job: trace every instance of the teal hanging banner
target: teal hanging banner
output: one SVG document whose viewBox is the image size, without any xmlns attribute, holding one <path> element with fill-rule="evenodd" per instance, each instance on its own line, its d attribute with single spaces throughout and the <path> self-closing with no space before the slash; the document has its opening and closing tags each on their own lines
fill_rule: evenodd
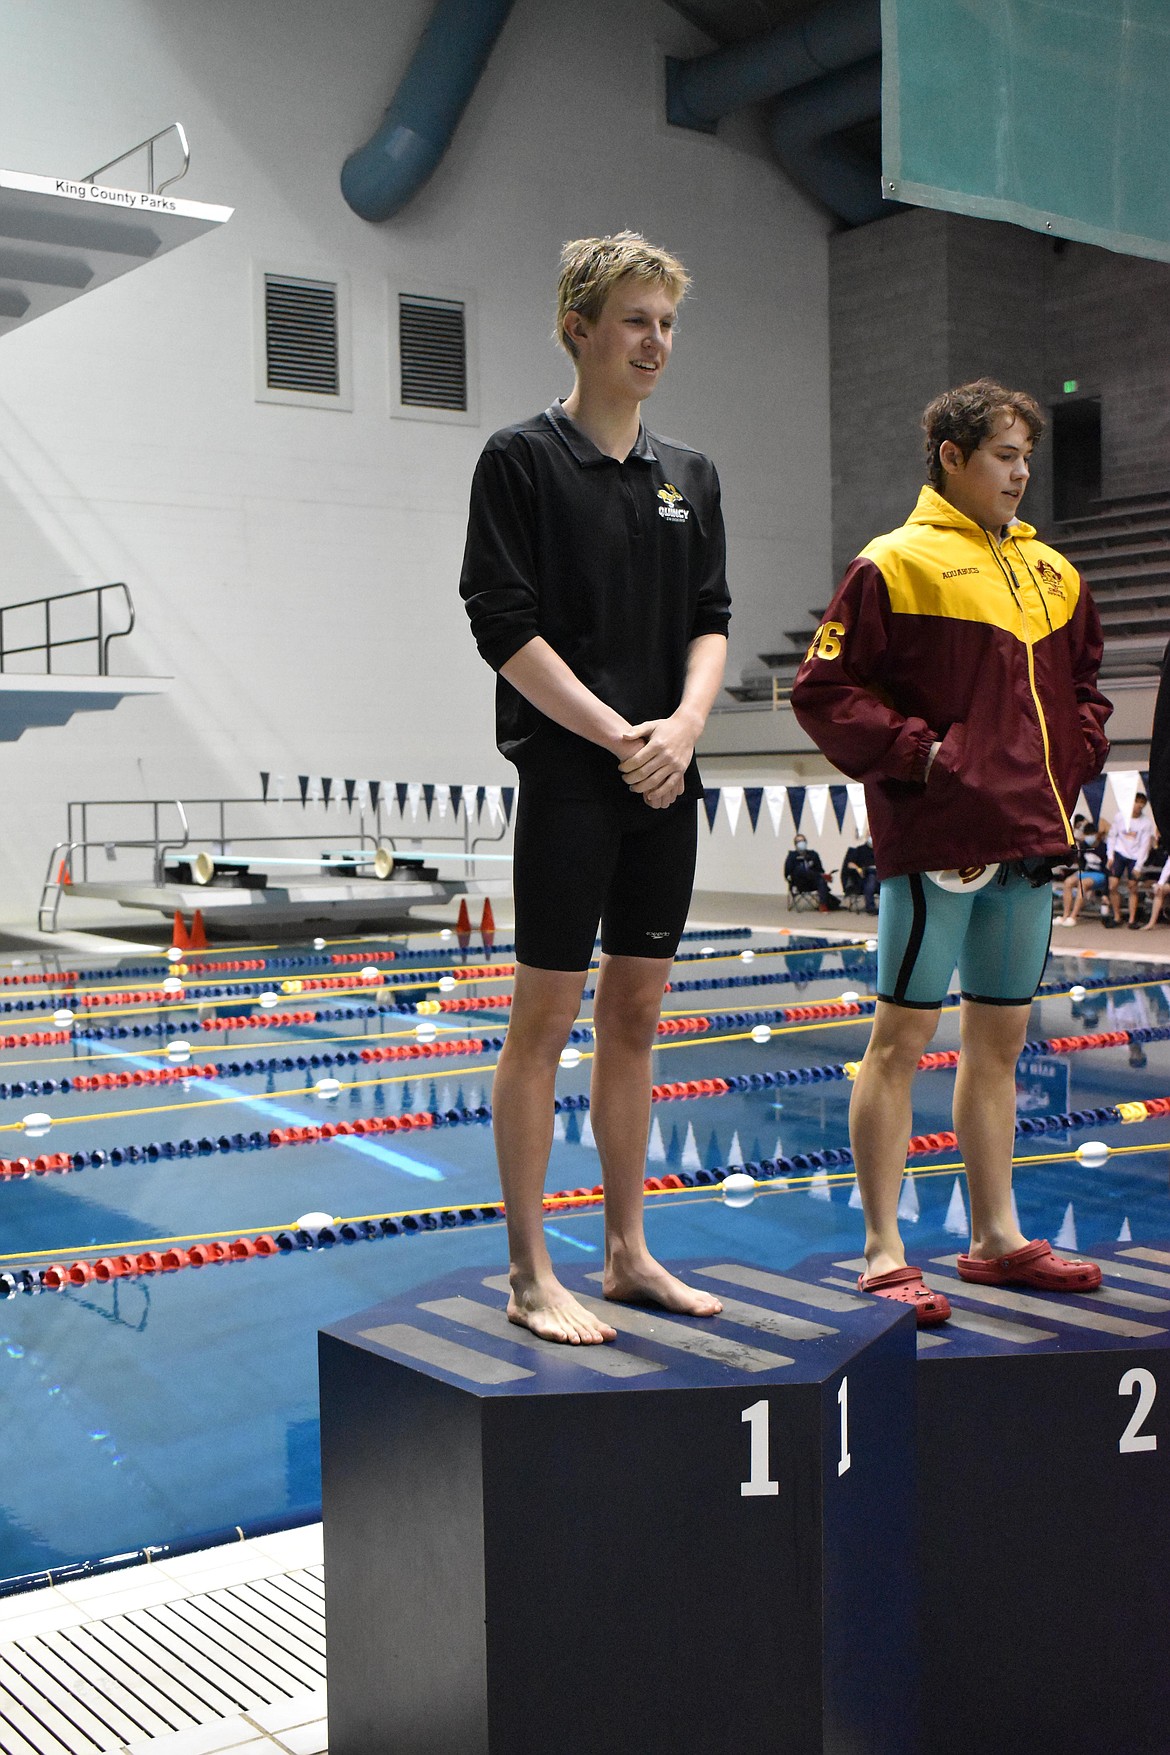
<svg viewBox="0 0 1170 1755">
<path fill-rule="evenodd" d="M 1003 220 L 1052 235 L 1165 261 L 1170 255 L 1170 0 L 882 0 L 883 62 L 883 188 L 887 198 L 957 213 Z"/>
</svg>

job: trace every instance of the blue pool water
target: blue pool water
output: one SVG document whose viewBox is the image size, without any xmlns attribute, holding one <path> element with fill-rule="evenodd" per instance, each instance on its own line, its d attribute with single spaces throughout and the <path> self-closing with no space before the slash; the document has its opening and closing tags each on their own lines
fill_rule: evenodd
<svg viewBox="0 0 1170 1755">
<path fill-rule="evenodd" d="M 503 1225 L 496 1221 L 10 1297 L 0 1303 L 0 1381 L 10 1441 L 0 1488 L 0 1580 L 220 1531 L 317 1515 L 316 1334 L 321 1326 L 462 1267 L 498 1273 L 505 1263 Z M 10 1097 L 0 1105 L 0 1155 L 103 1151 L 206 1138 L 212 1154 L 150 1158 L 0 1181 L 1 1251 L 10 1269 L 145 1249 L 154 1241 L 278 1231 L 309 1210 L 347 1217 L 491 1204 L 499 1195 L 489 1124 L 481 1122 L 253 1151 L 217 1150 L 218 1139 L 288 1125 L 393 1113 L 471 1111 L 491 1103 L 491 1053 L 327 1069 L 351 1087 L 329 1103 L 311 1093 L 321 1067 L 233 1074 L 165 1086 Z M 700 1079 L 857 1061 L 866 1047 L 867 1020 L 806 1022 L 759 1044 L 746 1035 L 758 1010 L 872 993 L 873 957 L 860 947 L 791 951 L 794 939 L 758 928 L 750 939 L 711 939 L 714 955 L 678 965 L 678 980 L 741 981 L 786 967 L 797 981 L 671 993 L 666 1005 L 673 1014 L 746 1014 L 697 1036 L 666 1038 L 656 1056 L 656 1081 Z M 1016 1193 L 1023 1230 L 1081 1250 L 1170 1239 L 1167 1150 L 1125 1151 L 1093 1169 L 1068 1156 L 1085 1137 L 1153 1149 L 1170 1140 L 1170 1117 L 1020 1138 Z M 669 1261 L 718 1257 L 783 1270 L 812 1257 L 858 1253 L 862 1226 L 848 1167 L 799 1173 L 769 1184 L 746 1208 L 729 1208 L 717 1190 L 697 1188 L 650 1199 L 650 1244 Z M 705 1169 L 847 1146 L 848 1081 L 836 1079 L 656 1103 L 648 1174 Z M 1170 1094 L 1170 1042 L 1151 1041 L 1140 1051 L 1123 1046 L 1026 1060 L 1020 1074 L 1020 1115 L 1030 1118 Z M 104 1028 L 175 1021 L 192 1040 L 198 1062 L 322 1054 L 413 1039 L 418 1016 L 388 1013 L 278 1029 L 203 1033 L 197 1012 L 135 1006 L 92 1014 Z M 1076 1005 L 1065 992 L 1036 1002 L 1029 1034 L 1039 1038 L 1170 1024 L 1170 968 L 1057 955 L 1046 981 L 1110 980 Z M 902 1194 L 906 1234 L 914 1260 L 964 1247 L 965 1190 L 954 1150 L 914 1159 Z M 160 1036 L 143 1036 L 0 1052 L 0 1079 L 11 1082 L 163 1065 Z M 559 1116 L 548 1188 L 592 1187 L 601 1177 L 585 1110 Z M 580 1271 L 601 1265 L 602 1215 L 591 1208 L 556 1212 L 548 1226 L 553 1256 Z M 931 1070 L 916 1082 L 916 1132 L 947 1129 L 953 1074 Z M 430 938 L 433 961 L 401 966 L 406 1001 L 432 996 L 453 949 Z M 488 1010 L 432 1020 L 459 1036 L 499 1036 L 507 1013 Z M 52 1133 L 29 1143 L 18 1126 L 30 1109 L 52 1114 Z M 563 1096 L 588 1090 L 588 1059 L 560 1076 Z M 5 1032 L 51 1027 L 49 1011 L 1 1020 Z M 304 992 L 286 1003 L 341 1008 L 352 999 Z M 934 1047 L 957 1047 L 958 1013 L 946 1013 Z M 256 999 L 217 998 L 218 1013 L 256 1013 Z M 461 995 L 507 991 L 499 981 L 459 986 Z M 135 984 L 113 964 L 100 973 L 122 991 Z"/>
</svg>

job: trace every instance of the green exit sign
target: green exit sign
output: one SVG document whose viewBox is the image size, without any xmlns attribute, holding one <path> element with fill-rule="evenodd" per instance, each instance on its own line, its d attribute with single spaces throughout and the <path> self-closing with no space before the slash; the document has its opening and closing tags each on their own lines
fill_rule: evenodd
<svg viewBox="0 0 1170 1755">
<path fill-rule="evenodd" d="M 1079 386 L 1078 381 L 1074 379 L 1064 381 L 1063 388 L 1064 394 L 1071 394 L 1076 392 Z"/>
</svg>

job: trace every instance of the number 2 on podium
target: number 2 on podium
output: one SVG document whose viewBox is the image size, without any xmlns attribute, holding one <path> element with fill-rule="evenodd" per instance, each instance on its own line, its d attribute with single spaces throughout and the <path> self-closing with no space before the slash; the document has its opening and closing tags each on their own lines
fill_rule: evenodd
<svg viewBox="0 0 1170 1755">
<path fill-rule="evenodd" d="M 741 1422 L 749 1426 L 749 1477 L 740 1484 L 741 1497 L 773 1497 L 779 1494 L 779 1483 L 769 1476 L 770 1443 L 769 1422 L 769 1404 L 765 1398 L 741 1411 Z M 851 1466 L 848 1429 L 848 1375 L 842 1377 L 837 1396 L 840 1413 L 840 1454 L 837 1466 L 838 1477 L 843 1476 Z"/>
<path fill-rule="evenodd" d="M 1157 1391 L 1156 1380 L 1153 1373 L 1146 1368 L 1136 1367 L 1126 1371 L 1120 1380 L 1118 1394 L 1122 1397 L 1132 1396 L 1136 1392 L 1138 1399 L 1132 1415 L 1119 1441 L 1118 1448 L 1121 1454 L 1157 1450 L 1157 1436 L 1153 1433 L 1143 1433 L 1141 1428 L 1152 1411 Z"/>
</svg>

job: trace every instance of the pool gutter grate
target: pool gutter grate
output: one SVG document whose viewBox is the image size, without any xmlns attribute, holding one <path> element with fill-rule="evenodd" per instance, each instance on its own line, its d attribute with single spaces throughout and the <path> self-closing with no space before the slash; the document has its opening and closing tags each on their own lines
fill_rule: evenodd
<svg viewBox="0 0 1170 1755">
<path fill-rule="evenodd" d="M 323 1567 L 313 1565 L 43 1634 L 0 1644 L 0 1755 L 104 1755 L 149 1738 L 164 1736 L 322 1689 L 325 1675 Z"/>
</svg>

